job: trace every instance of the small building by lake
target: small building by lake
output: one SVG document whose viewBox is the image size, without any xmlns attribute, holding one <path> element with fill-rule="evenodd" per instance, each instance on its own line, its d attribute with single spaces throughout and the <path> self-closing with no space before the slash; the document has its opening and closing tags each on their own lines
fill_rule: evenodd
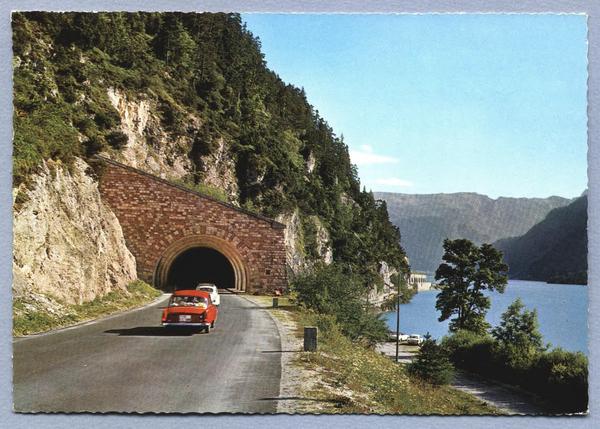
<svg viewBox="0 0 600 429">
<path fill-rule="evenodd" d="M 418 292 L 431 290 L 432 283 L 427 280 L 427 276 L 425 272 L 414 271 L 410 273 L 409 280 L 409 285 L 413 288 Z"/>
</svg>

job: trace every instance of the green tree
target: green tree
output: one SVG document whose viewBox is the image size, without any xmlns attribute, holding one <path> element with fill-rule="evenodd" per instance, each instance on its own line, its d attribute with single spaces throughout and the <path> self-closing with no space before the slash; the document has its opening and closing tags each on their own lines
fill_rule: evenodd
<svg viewBox="0 0 600 429">
<path fill-rule="evenodd" d="M 437 296 L 436 309 L 440 311 L 441 315 L 438 320 L 443 321 L 455 316 L 451 321 L 449 327 L 451 332 L 463 329 L 483 333 L 489 328 L 489 324 L 485 321 L 485 315 L 490 306 L 490 298 L 484 295 L 484 291 L 493 291 L 504 292 L 508 279 L 507 275 L 508 267 L 502 260 L 502 254 L 489 244 L 483 244 L 480 248 L 467 239 L 445 239 L 443 245 L 444 249 L 443 262 L 436 271 L 435 279 L 439 281 L 440 292 Z"/>
<path fill-rule="evenodd" d="M 496 327 L 492 330 L 492 336 L 498 341 L 498 345 L 500 349 L 501 359 L 510 366 L 514 368 L 523 369 L 529 368 L 541 352 L 545 350 L 542 341 L 542 336 L 539 330 L 539 325 L 537 317 L 537 313 L 535 309 L 531 311 L 524 310 L 524 306 L 521 300 L 517 298 L 502 315 L 500 325 Z"/>
<path fill-rule="evenodd" d="M 159 57 L 165 61 L 167 65 L 178 67 L 184 70 L 190 70 L 193 64 L 193 57 L 195 46 L 194 40 L 190 37 L 181 23 L 176 16 L 171 14 L 165 16 L 164 22 L 161 24 L 160 29 L 154 41 L 155 50 Z"/>
<path fill-rule="evenodd" d="M 298 302 L 304 307 L 324 315 L 333 315 L 341 327 L 342 333 L 352 339 L 363 339 L 372 345 L 376 342 L 385 340 L 387 336 L 387 327 L 385 321 L 376 315 L 373 307 L 366 304 L 364 294 L 363 279 L 348 266 L 336 263 L 328 265 L 317 265 L 312 271 L 296 277 L 292 283 L 292 289 L 297 295 Z"/>
<path fill-rule="evenodd" d="M 450 383 L 454 376 L 454 367 L 450 361 L 447 353 L 428 333 L 415 358 L 408 366 L 409 374 L 413 375 L 435 385 L 445 385 Z"/>
</svg>

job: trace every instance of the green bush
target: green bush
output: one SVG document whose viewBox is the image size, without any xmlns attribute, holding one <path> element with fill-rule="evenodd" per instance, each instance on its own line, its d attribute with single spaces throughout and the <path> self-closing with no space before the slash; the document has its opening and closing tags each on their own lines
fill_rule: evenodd
<svg viewBox="0 0 600 429">
<path fill-rule="evenodd" d="M 84 141 L 84 145 L 86 156 L 90 157 L 100 152 L 104 149 L 105 145 L 105 141 L 103 137 L 99 135 L 93 135 Z"/>
<path fill-rule="evenodd" d="M 371 344 L 385 340 L 387 333 L 387 327 L 385 321 L 376 315 L 375 309 L 366 305 L 366 289 L 360 276 L 353 273 L 349 267 L 336 263 L 328 265 L 317 265 L 312 272 L 306 273 L 295 278 L 292 283 L 291 288 L 296 294 L 298 303 L 303 306 L 319 314 L 333 316 L 342 329 L 343 334 L 352 339 L 362 339 Z"/>
<path fill-rule="evenodd" d="M 553 411 L 565 413 L 583 412 L 587 410 L 588 400 L 588 358 L 581 352 L 573 353 L 558 348 L 546 353 L 543 353 L 531 369 L 531 373 L 526 382 L 535 392 L 544 397 Z"/>
<path fill-rule="evenodd" d="M 528 369 L 535 362 L 539 355 L 544 349 L 542 342 L 542 336 L 539 330 L 539 326 L 536 310 L 529 311 L 524 309 L 524 305 L 518 297 L 502 315 L 500 325 L 492 329 L 492 335 L 497 341 L 499 359 L 506 363 L 506 365 L 514 369 Z"/>
<path fill-rule="evenodd" d="M 123 132 L 117 131 L 113 131 L 107 134 L 105 138 L 108 144 L 115 149 L 120 149 L 124 147 L 128 142 L 128 138 Z"/>
<path fill-rule="evenodd" d="M 120 124 L 120 117 L 117 111 L 113 109 L 109 110 L 99 111 L 95 113 L 94 118 L 95 123 L 102 129 L 111 129 Z"/>
<path fill-rule="evenodd" d="M 446 350 L 427 334 L 424 341 L 419 350 L 414 360 L 408 366 L 408 373 L 432 384 L 437 385 L 447 385 L 454 379 L 454 367 L 450 361 Z"/>
<path fill-rule="evenodd" d="M 588 401 L 587 391 L 588 381 L 588 359 L 582 352 L 575 353 L 557 349 L 550 351 L 541 351 L 532 356 L 528 355 L 522 359 L 517 359 L 518 349 L 513 347 L 508 352 L 505 345 L 488 335 L 479 335 L 469 331 L 458 331 L 452 335 L 444 337 L 441 344 L 448 354 L 455 366 L 491 379 L 518 386 L 539 396 L 545 403 L 550 411 L 558 413 L 586 412 Z M 512 353 L 509 359 L 507 353 Z"/>
<path fill-rule="evenodd" d="M 495 342 L 489 335 L 483 335 L 467 330 L 460 330 L 451 335 L 444 337 L 441 342 L 441 346 L 447 351 L 452 362 L 458 367 L 468 369 L 471 371 L 486 374 L 490 372 L 491 363 L 493 359 Z"/>
<path fill-rule="evenodd" d="M 188 176 L 182 179 L 177 179 L 173 180 L 173 182 L 190 190 L 196 192 L 202 193 L 222 202 L 229 202 L 229 197 L 223 189 L 217 187 L 202 183 L 194 183 L 194 178 Z"/>
</svg>

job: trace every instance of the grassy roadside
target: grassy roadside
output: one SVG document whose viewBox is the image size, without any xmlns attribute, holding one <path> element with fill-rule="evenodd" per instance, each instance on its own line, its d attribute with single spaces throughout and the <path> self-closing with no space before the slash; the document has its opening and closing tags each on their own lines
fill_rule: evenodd
<svg viewBox="0 0 600 429">
<path fill-rule="evenodd" d="M 38 302 L 28 301 L 17 297 L 13 302 L 13 336 L 20 336 L 48 331 L 54 329 L 65 327 L 143 305 L 150 302 L 160 296 L 161 292 L 142 281 L 136 280 L 127 285 L 126 290 L 122 291 L 113 291 L 103 296 L 79 305 L 67 304 L 53 299 L 53 303 L 58 309 L 50 311 Z"/>
<path fill-rule="evenodd" d="M 295 336 L 302 338 L 302 326 L 319 326 L 319 351 L 315 353 L 297 353 L 294 364 L 320 375 L 318 382 L 313 384 L 308 391 L 297 392 L 303 397 L 315 400 L 314 404 L 320 404 L 317 409 L 308 412 L 325 413 L 421 414 L 471 415 L 494 414 L 502 414 L 498 410 L 484 403 L 473 396 L 449 387 L 436 387 L 408 377 L 403 365 L 398 365 L 375 351 L 352 342 L 341 334 L 335 323 L 331 320 L 297 307 L 284 298 L 280 298 L 279 309 L 270 311 L 277 318 L 283 311 L 294 320 L 296 327 Z M 251 297 L 255 301 L 267 306 L 271 305 L 271 297 Z"/>
</svg>

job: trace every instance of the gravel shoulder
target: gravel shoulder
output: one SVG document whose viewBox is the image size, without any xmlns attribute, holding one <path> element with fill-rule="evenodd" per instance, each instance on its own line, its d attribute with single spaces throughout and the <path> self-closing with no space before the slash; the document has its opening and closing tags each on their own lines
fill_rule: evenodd
<svg viewBox="0 0 600 429">
<path fill-rule="evenodd" d="M 289 312 L 281 309 L 273 308 L 271 298 L 262 296 L 247 295 L 243 297 L 265 309 L 270 314 L 278 329 L 281 343 L 281 368 L 280 391 L 277 403 L 277 413 L 296 414 L 308 414 L 321 413 L 330 405 L 322 402 L 315 398 L 309 397 L 306 393 L 314 390 L 321 378 L 318 370 L 308 368 L 299 361 L 303 352 L 303 340 L 299 333 L 299 329 Z"/>
<path fill-rule="evenodd" d="M 301 329 L 292 311 L 283 306 L 279 308 L 272 308 L 272 297 L 246 295 L 245 298 L 266 310 L 272 317 L 278 330 L 281 341 L 281 374 L 280 391 L 277 403 L 277 412 L 292 414 L 334 414 L 347 412 L 348 406 L 353 403 L 365 405 L 372 403 L 372 399 L 364 389 L 356 389 L 336 379 L 336 370 L 319 364 L 312 353 L 303 352 L 303 341 Z M 401 362 L 409 363 L 418 347 L 402 345 L 400 354 Z M 321 351 L 322 359 L 338 361 L 341 366 L 349 364 L 339 361 L 340 356 Z M 383 349 L 378 349 L 379 353 L 393 350 L 395 355 L 395 344 L 388 343 L 383 345 Z M 389 412 L 376 407 L 370 411 L 349 411 L 354 412 L 384 414 Z M 485 408 L 477 409 L 486 414 L 495 414 L 493 406 L 489 411 Z M 408 409 L 417 409 L 409 406 Z"/>
</svg>

